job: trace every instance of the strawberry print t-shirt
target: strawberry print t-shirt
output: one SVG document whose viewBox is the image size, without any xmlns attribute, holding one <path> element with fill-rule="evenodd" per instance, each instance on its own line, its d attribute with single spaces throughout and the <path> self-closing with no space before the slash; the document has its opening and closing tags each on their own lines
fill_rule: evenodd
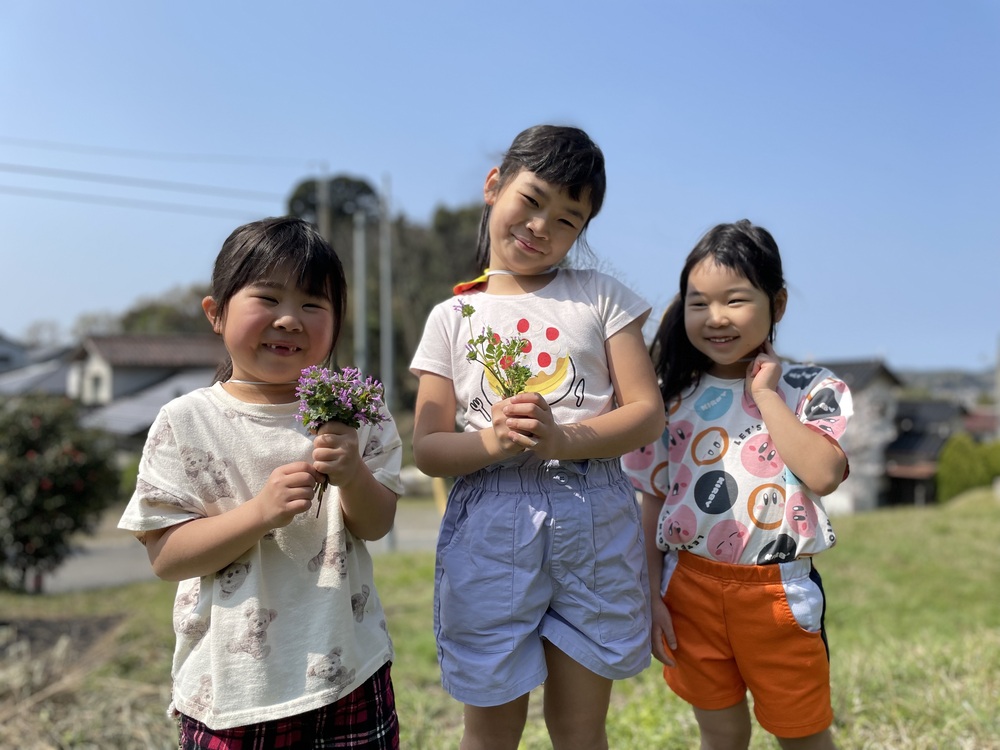
<svg viewBox="0 0 1000 750">
<path fill-rule="evenodd" d="M 616 407 L 605 347 L 606 340 L 638 318 L 644 318 L 651 309 L 646 302 L 616 279 L 595 270 L 560 269 L 551 282 L 535 293 L 518 295 L 496 295 L 477 290 L 440 302 L 429 314 L 422 338 L 409 369 L 417 375 L 425 371 L 453 380 L 458 410 L 457 423 L 466 431 L 478 431 L 491 425 L 491 405 L 503 399 L 483 364 L 467 360 L 467 342 L 489 326 L 502 340 L 517 336 L 528 342 L 520 361 L 534 373 L 525 390 L 543 395 L 557 423 L 575 423 L 604 413 Z M 461 305 L 469 304 L 476 310 L 470 319 L 462 318 Z"/>
<path fill-rule="evenodd" d="M 634 486 L 644 492 L 665 499 L 656 529 L 656 545 L 663 550 L 685 550 L 719 562 L 748 565 L 778 563 L 818 553 L 834 545 L 836 536 L 820 497 L 811 491 L 787 468 L 772 443 L 759 411 L 744 388 L 745 379 L 729 380 L 703 375 L 697 387 L 668 406 L 668 426 L 659 441 L 622 457 L 623 465 Z M 777 392 L 803 423 L 835 440 L 842 435 L 853 410 L 849 388 L 830 371 L 817 366 L 785 365 Z"/>
</svg>

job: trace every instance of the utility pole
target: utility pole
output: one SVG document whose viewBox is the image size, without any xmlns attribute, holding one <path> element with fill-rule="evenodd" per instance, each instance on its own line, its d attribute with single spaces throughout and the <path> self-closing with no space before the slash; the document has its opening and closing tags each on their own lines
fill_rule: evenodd
<svg viewBox="0 0 1000 750">
<path fill-rule="evenodd" d="M 384 399 L 387 407 L 391 412 L 395 406 L 394 336 L 392 309 L 392 283 L 390 193 L 391 189 L 390 178 L 386 173 L 383 177 L 382 193 L 380 203 L 379 268 L 379 308 L 380 368 L 384 390 Z"/>
<path fill-rule="evenodd" d="M 363 373 L 367 372 L 368 364 L 366 312 L 367 308 L 366 277 L 366 218 L 364 210 L 360 208 L 356 208 L 353 214 L 354 229 L 353 240 L 353 261 L 354 265 L 353 274 L 353 288 L 351 292 L 354 298 L 354 366 Z"/>
<path fill-rule="evenodd" d="M 326 161 L 319 161 L 319 176 L 316 182 L 316 197 L 317 227 L 320 234 L 328 243 L 332 243 L 332 234 L 330 202 L 330 186 L 327 174 L 328 166 Z"/>
</svg>

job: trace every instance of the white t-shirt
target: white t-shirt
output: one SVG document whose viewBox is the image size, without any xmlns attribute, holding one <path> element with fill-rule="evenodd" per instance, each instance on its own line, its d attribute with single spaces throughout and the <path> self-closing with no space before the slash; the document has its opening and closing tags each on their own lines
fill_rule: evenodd
<svg viewBox="0 0 1000 750">
<path fill-rule="evenodd" d="M 622 457 L 623 467 L 637 489 L 665 500 L 656 526 L 656 543 L 660 550 L 684 550 L 721 562 L 745 565 L 776 563 L 816 554 L 832 547 L 837 539 L 821 498 L 810 490 L 786 466 L 774 446 L 757 406 L 745 392 L 745 379 L 726 380 L 703 374 L 697 387 L 682 394 L 682 398 L 668 405 L 667 428 L 659 441 Z M 834 440 L 840 439 L 854 410 L 848 386 L 828 370 L 819 366 L 785 364 L 777 392 L 801 422 Z"/>
<path fill-rule="evenodd" d="M 286 526 L 269 532 L 241 557 L 216 574 L 179 582 L 173 612 L 176 646 L 174 657 L 172 709 L 194 718 L 217 730 L 287 717 L 327 705 L 354 690 L 393 657 L 393 648 L 373 579 L 372 560 L 365 544 L 345 528 L 337 487 L 329 487 L 317 519 L 315 507 Z M 139 468 L 137 488 L 118 525 L 143 539 L 144 532 L 230 511 L 259 493 L 273 469 L 291 462 L 312 460 L 313 438 L 295 419 L 299 403 L 271 405 L 249 404 L 232 397 L 218 383 L 173 400 L 161 409 L 149 432 Z M 401 440 L 389 415 L 380 428 L 364 424 L 357 432 L 363 459 L 379 483 L 400 494 Z"/>
<path fill-rule="evenodd" d="M 491 425 L 490 406 L 502 399 L 480 363 L 468 361 L 466 343 L 488 326 L 504 340 L 518 335 L 530 344 L 521 361 L 535 373 L 525 390 L 542 394 L 550 406 L 556 423 L 575 423 L 604 413 L 616 407 L 605 346 L 606 340 L 651 309 L 647 303 L 616 279 L 595 270 L 560 269 L 547 286 L 531 294 L 496 295 L 477 290 L 450 298 L 432 309 L 410 368 L 413 373 L 429 372 L 453 380 L 456 397 L 458 423 L 464 431 L 477 431 Z M 470 319 L 463 318 L 459 308 L 464 303 L 474 306 L 475 312 Z"/>
</svg>

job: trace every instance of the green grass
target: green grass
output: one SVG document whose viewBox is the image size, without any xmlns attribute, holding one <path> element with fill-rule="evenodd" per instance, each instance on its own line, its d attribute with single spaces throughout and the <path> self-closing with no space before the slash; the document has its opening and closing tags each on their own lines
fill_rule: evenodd
<svg viewBox="0 0 1000 750">
<path fill-rule="evenodd" d="M 831 650 L 836 742 L 844 750 L 969 748 L 977 750 L 1000 749 L 1000 503 L 988 491 L 975 491 L 945 506 L 886 510 L 836 519 L 839 544 L 818 560 L 829 599 L 827 621 Z M 0 746 L 24 747 L 175 748 L 174 729 L 163 715 L 173 642 L 170 621 L 173 585 L 153 582 L 95 592 L 44 597 L 0 595 L 0 618 L 124 615 L 116 645 L 93 664 L 83 662 L 65 688 L 43 698 L 22 699 L 19 709 L 0 702 Z M 398 654 L 393 673 L 405 748 L 456 748 L 461 734 L 461 708 L 440 689 L 432 626 L 433 554 L 397 553 L 376 558 L 376 575 Z M 697 748 L 697 731 L 689 707 L 670 693 L 655 665 L 636 678 L 616 683 L 608 725 L 611 748 Z M 540 695 L 534 696 L 522 749 L 549 747 L 540 713 Z M 751 748 L 776 748 L 772 738 L 756 726 Z M 25 741 L 26 726 L 37 732 L 39 740 Z"/>
</svg>

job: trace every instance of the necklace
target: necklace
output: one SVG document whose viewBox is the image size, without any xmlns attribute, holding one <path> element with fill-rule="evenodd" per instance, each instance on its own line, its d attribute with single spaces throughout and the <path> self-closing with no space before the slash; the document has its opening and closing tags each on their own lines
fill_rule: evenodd
<svg viewBox="0 0 1000 750">
<path fill-rule="evenodd" d="M 251 381 L 235 379 L 230 379 L 224 382 L 228 383 L 244 385 L 264 386 L 269 385 L 277 386 L 280 385 L 295 384 L 299 381 L 288 381 L 276 383 L 261 381 Z"/>
</svg>

